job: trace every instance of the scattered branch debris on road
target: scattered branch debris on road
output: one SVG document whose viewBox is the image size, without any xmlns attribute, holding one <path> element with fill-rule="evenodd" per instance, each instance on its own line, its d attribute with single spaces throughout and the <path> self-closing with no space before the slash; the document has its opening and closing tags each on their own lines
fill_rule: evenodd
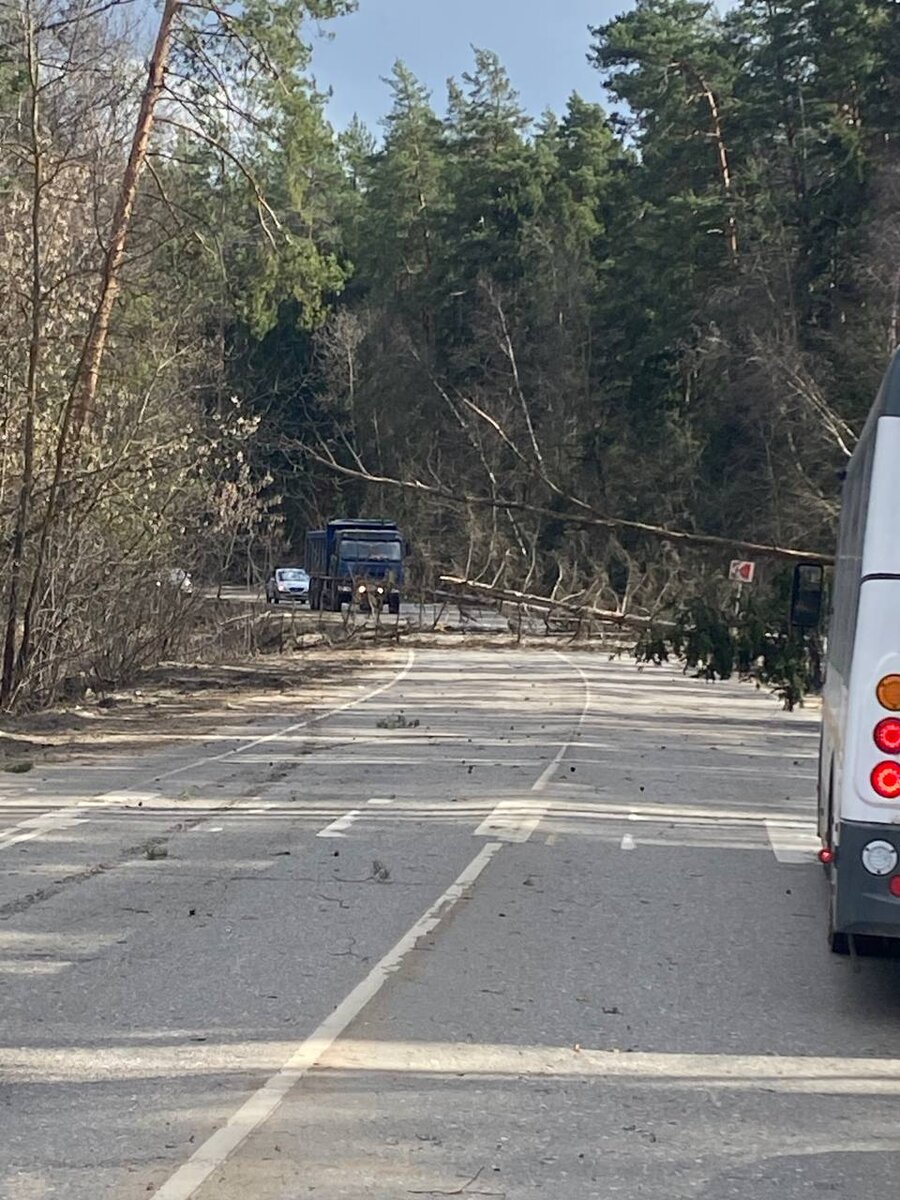
<svg viewBox="0 0 900 1200">
<path fill-rule="evenodd" d="M 452 1189 L 408 1189 L 408 1194 L 426 1196 L 461 1196 L 468 1195 L 497 1197 L 501 1199 L 506 1196 L 506 1192 L 499 1192 L 491 1190 L 472 1189 L 472 1185 L 478 1181 L 486 1169 L 482 1166 L 472 1177 L 459 1187 Z"/>
</svg>

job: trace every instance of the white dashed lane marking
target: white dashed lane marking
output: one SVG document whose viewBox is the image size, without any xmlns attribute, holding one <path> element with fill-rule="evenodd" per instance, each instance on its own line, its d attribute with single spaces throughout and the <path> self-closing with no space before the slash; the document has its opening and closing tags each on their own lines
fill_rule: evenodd
<svg viewBox="0 0 900 1200">
<path fill-rule="evenodd" d="M 358 817 L 362 815 L 362 810 L 356 809 L 335 820 L 318 832 L 316 836 L 320 838 L 344 838 L 347 830 L 351 827 Z"/>
<path fill-rule="evenodd" d="M 316 836 L 322 838 L 344 838 L 348 829 L 355 823 L 358 818 L 364 815 L 363 809 L 355 809 L 335 820 L 318 832 Z M 389 798 L 372 798 L 367 801 L 367 807 L 387 807 L 393 804 L 393 800 Z"/>
<path fill-rule="evenodd" d="M 795 822 L 773 819 L 766 819 L 765 825 L 771 849 L 778 861 L 787 864 L 800 864 L 814 862 L 821 845 L 816 829 L 807 823 Z"/>
<path fill-rule="evenodd" d="M 23 821 L 0 834 L 0 851 L 17 844 L 34 839 L 48 833 L 71 828 L 84 824 L 87 819 L 83 817 L 76 817 L 69 809 L 60 812 L 44 814 Z"/>
</svg>

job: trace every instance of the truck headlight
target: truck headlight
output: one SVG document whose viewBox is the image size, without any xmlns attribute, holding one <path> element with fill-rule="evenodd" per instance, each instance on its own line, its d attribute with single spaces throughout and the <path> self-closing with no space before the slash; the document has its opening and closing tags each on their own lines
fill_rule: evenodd
<svg viewBox="0 0 900 1200">
<path fill-rule="evenodd" d="M 362 595 L 366 593 L 367 589 L 365 585 L 362 585 L 358 587 L 358 594 Z"/>
</svg>

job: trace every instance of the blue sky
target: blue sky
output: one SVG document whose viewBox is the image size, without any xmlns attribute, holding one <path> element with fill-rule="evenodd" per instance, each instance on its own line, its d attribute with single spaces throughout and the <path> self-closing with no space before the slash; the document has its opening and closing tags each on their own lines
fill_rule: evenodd
<svg viewBox="0 0 900 1200">
<path fill-rule="evenodd" d="M 328 24 L 333 40 L 315 40 L 313 71 L 320 86 L 334 89 L 328 113 L 335 127 L 344 128 L 355 112 L 377 133 L 378 122 L 389 106 L 388 92 L 380 77 L 388 75 L 395 60 L 401 58 L 433 92 L 433 103 L 440 114 L 445 110 L 446 78 L 460 75 L 472 65 L 471 44 L 498 52 L 527 111 L 536 117 L 548 107 L 561 112 L 572 89 L 589 99 L 603 102 L 598 73 L 586 63 L 590 40 L 586 27 L 601 24 L 630 6 L 627 0 L 359 0 L 358 12 Z"/>
</svg>

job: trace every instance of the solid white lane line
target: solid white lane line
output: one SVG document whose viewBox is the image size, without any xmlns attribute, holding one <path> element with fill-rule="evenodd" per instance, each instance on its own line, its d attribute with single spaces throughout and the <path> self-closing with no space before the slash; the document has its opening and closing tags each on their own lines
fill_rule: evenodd
<svg viewBox="0 0 900 1200">
<path fill-rule="evenodd" d="M 540 792 L 544 791 L 552 779 L 563 758 L 574 742 L 580 735 L 589 709 L 591 698 L 591 690 L 590 683 L 586 674 L 579 665 L 571 661 L 568 657 L 558 652 L 556 653 L 578 673 L 584 686 L 585 696 L 583 707 L 576 727 L 569 739 L 561 745 L 557 753 L 532 787 L 532 792 Z"/>
<path fill-rule="evenodd" d="M 107 792 L 92 798 L 77 801 L 77 808 L 109 806 L 119 804 L 125 807 L 136 806 L 146 804 L 150 805 L 158 803 L 161 798 L 158 792 L 139 791 L 130 789 Z"/>
<path fill-rule="evenodd" d="M 587 805 L 581 801 L 554 801 L 554 810 L 561 815 L 582 819 L 590 818 L 616 820 L 623 819 L 654 823 L 677 822 L 720 823 L 748 826 L 760 825 L 767 821 L 774 827 L 805 830 L 811 827 L 808 819 L 783 813 L 773 815 L 762 810 L 750 810 L 646 803 L 637 808 L 632 804 L 599 802 Z"/>
<path fill-rule="evenodd" d="M 195 1152 L 156 1192 L 156 1200 L 189 1200 L 203 1184 L 248 1137 L 251 1133 L 272 1115 L 292 1088 L 307 1074 L 376 995 L 414 949 L 419 940 L 433 931 L 476 881 L 493 858 L 502 848 L 501 841 L 486 844 L 453 883 L 338 1006 L 299 1047 L 281 1069 L 277 1072 L 235 1112 L 226 1125 L 210 1136 Z"/>
<path fill-rule="evenodd" d="M 620 849 L 625 850 L 634 850 L 636 847 L 636 842 L 633 835 L 629 834 L 624 834 L 620 844 Z M 628 814 L 628 818 L 629 822 L 636 822 L 640 819 L 637 811 L 631 810 Z"/>
<path fill-rule="evenodd" d="M 524 1080 L 631 1079 L 646 1087 L 703 1088 L 707 1098 L 720 1089 L 743 1095 L 752 1090 L 818 1096 L 897 1096 L 900 1091 L 900 1059 L 887 1057 L 850 1058 L 807 1055 L 673 1052 L 597 1050 L 581 1045 L 532 1045 L 464 1042 L 447 1038 L 435 1041 L 392 1039 L 368 1040 L 343 1038 L 328 1055 L 327 1068 L 341 1078 L 354 1079 L 360 1071 L 369 1076 L 399 1076 L 408 1088 L 426 1089 L 429 1080 L 465 1077 L 475 1080 L 510 1081 L 521 1087 Z M 884 1150 L 884 1140 L 872 1137 L 872 1149 Z M 462 1190 L 461 1196 L 478 1194 Z M 38 1061 L 47 1061 L 46 1051 Z"/>
<path fill-rule="evenodd" d="M 821 841 L 815 828 L 810 823 L 800 827 L 788 825 L 781 821 L 768 819 L 764 822 L 771 848 L 777 860 L 782 863 L 793 864 L 815 862 L 817 853 L 821 848 Z"/>
<path fill-rule="evenodd" d="M 375 806 L 379 807 L 392 805 L 395 801 L 391 798 L 372 798 L 367 801 L 368 806 Z"/>
<path fill-rule="evenodd" d="M 407 767 L 424 764 L 434 768 L 459 768 L 460 760 L 457 754 L 409 755 L 383 755 L 369 757 L 342 754 L 317 757 L 314 764 L 316 771 L 339 770 L 356 766 L 363 768 L 383 766 Z M 724 776 L 784 780 L 785 770 L 770 771 L 751 768 L 729 768 L 686 763 L 674 771 L 670 768 L 642 764 L 640 769 L 643 775 L 650 777 L 663 776 L 667 781 L 688 779 L 692 775 L 714 774 Z M 306 760 L 295 754 L 268 753 L 253 757 L 246 761 L 256 764 L 294 765 Z M 510 765 L 509 757 L 469 757 L 465 761 L 466 765 L 506 768 Z M 618 768 L 621 758 L 599 759 L 582 756 L 579 760 L 580 765 Z M 540 765 L 543 759 L 522 755 L 516 759 L 515 765 L 521 768 Z M 814 780 L 817 775 L 793 771 L 790 778 L 802 780 Z M 537 750 L 541 743 L 524 739 L 519 745 Z M 568 789 L 579 786 L 563 779 L 558 786 Z M 564 751 L 571 747 L 569 742 Z"/>
<path fill-rule="evenodd" d="M 504 841 L 522 843 L 528 840 L 549 810 L 548 803 L 519 799 L 501 801 L 492 812 L 475 830 L 473 836 L 500 838 Z M 590 680 L 581 667 L 557 650 L 558 655 L 579 674 L 584 688 L 584 703 L 576 727 L 532 786 L 531 792 L 540 794 L 546 790 L 565 755 L 580 735 L 587 717 L 592 698 Z"/>
<path fill-rule="evenodd" d="M 415 660 L 415 651 L 409 648 L 406 665 L 389 680 L 364 694 L 315 716 L 310 717 L 270 734 L 259 737 L 228 751 L 204 757 L 196 761 L 157 776 L 157 780 L 167 779 L 210 763 L 219 762 L 244 753 L 258 746 L 289 736 L 297 731 L 358 706 L 391 689 L 403 680 L 412 670 Z"/>
<path fill-rule="evenodd" d="M 0 833 L 0 851 L 20 842 L 33 839 L 54 829 L 62 829 L 81 823 L 85 819 L 80 815 L 86 807 L 103 807 L 117 804 L 136 807 L 140 804 L 159 804 L 163 799 L 160 793 L 125 789 L 100 794 L 63 809 L 24 821 Z M 226 752 L 202 758 L 155 777 L 158 782 L 214 762 L 218 762 L 240 754 L 258 745 L 275 740 L 362 704 L 392 688 L 409 674 L 415 662 L 415 652 L 410 648 L 405 666 L 388 681 L 352 700 L 272 734 L 266 735 Z M 40 828 L 34 828 L 36 821 L 41 823 Z"/>
<path fill-rule="evenodd" d="M 547 787 L 566 753 L 580 737 L 589 712 L 592 698 L 591 684 L 588 676 L 579 664 L 557 651 L 558 656 L 570 665 L 580 677 L 584 688 L 584 701 L 577 725 L 567 742 L 563 745 L 547 769 L 536 782 L 532 789 L 536 792 L 541 792 Z"/>
<path fill-rule="evenodd" d="M 341 838 L 345 837 L 345 832 L 354 822 L 358 817 L 362 815 L 362 810 L 353 810 L 337 819 L 318 832 L 316 836 L 320 838 Z"/>
</svg>

